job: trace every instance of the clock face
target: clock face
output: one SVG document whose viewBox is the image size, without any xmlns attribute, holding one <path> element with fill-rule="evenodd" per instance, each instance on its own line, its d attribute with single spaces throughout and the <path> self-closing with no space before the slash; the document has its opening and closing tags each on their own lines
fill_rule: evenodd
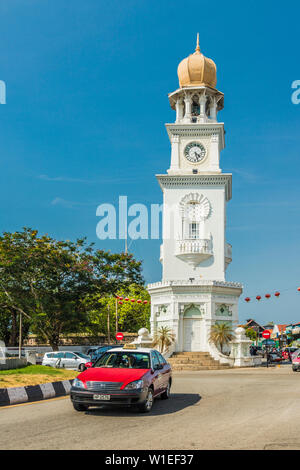
<svg viewBox="0 0 300 470">
<path fill-rule="evenodd" d="M 185 147 L 184 152 L 185 158 L 189 161 L 193 163 L 199 163 L 205 158 L 206 154 L 206 150 L 204 146 L 200 143 L 194 142 L 192 142 Z"/>
</svg>

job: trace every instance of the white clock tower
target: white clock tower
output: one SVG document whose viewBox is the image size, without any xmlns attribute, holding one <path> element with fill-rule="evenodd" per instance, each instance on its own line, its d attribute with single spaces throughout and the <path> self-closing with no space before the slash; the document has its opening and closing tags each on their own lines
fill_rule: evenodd
<svg viewBox="0 0 300 470">
<path fill-rule="evenodd" d="M 224 132 L 224 124 L 218 121 L 218 113 L 224 106 L 224 96 L 216 87 L 216 65 L 212 60 L 205 57 L 200 51 L 198 35 L 196 51 L 180 62 L 178 67 L 179 89 L 169 94 L 170 107 L 176 111 L 175 123 L 165 124 L 171 144 L 171 162 L 166 174 L 156 175 L 163 193 L 164 208 L 163 213 L 163 239 L 160 256 L 163 271 L 162 281 L 148 286 L 152 301 L 151 324 L 152 335 L 161 326 L 169 326 L 176 335 L 175 351 L 199 351 L 212 352 L 209 340 L 210 326 L 217 322 L 231 322 L 233 329 L 238 322 L 238 300 L 242 290 L 241 284 L 225 281 L 226 269 L 232 259 L 232 247 L 226 240 L 226 205 L 231 198 L 232 174 L 222 173 L 220 166 L 220 154 L 225 145 Z"/>
</svg>

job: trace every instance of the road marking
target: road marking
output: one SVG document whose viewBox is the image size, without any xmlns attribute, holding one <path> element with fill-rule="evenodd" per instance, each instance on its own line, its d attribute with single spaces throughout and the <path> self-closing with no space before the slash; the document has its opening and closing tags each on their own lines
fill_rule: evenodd
<svg viewBox="0 0 300 470">
<path fill-rule="evenodd" d="M 58 397 L 50 399 L 46 399 L 32 402 L 28 402 L 12 405 L 4 406 L 0 406 L 0 411 L 3 409 L 11 408 L 16 407 L 28 405 L 39 404 L 44 402 L 55 401 L 65 399 L 70 397 L 68 396 L 61 396 L 63 397 Z"/>
</svg>

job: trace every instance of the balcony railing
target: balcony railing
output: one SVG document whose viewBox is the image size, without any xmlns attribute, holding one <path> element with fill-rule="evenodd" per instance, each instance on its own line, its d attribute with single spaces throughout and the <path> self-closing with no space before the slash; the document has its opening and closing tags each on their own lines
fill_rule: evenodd
<svg viewBox="0 0 300 470">
<path fill-rule="evenodd" d="M 211 247 L 211 239 L 186 239 L 184 240 L 178 240 L 176 243 L 176 256 L 186 262 L 195 266 L 199 264 L 203 261 L 209 258 L 213 253 Z"/>
</svg>

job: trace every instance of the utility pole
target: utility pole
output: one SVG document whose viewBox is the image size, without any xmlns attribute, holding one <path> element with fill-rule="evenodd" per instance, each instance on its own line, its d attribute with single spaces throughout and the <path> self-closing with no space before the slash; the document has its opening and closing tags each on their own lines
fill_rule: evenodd
<svg viewBox="0 0 300 470">
<path fill-rule="evenodd" d="M 116 297 L 116 335 L 118 331 L 118 300 Z"/>
<path fill-rule="evenodd" d="M 108 305 L 107 320 L 107 328 L 108 340 L 108 344 L 110 344 L 110 306 L 108 301 Z"/>
<path fill-rule="evenodd" d="M 128 252 L 127 239 L 127 221 L 126 219 L 125 226 L 125 253 L 127 256 Z"/>
<path fill-rule="evenodd" d="M 21 358 L 22 339 L 22 314 L 20 311 L 19 326 L 19 358 Z"/>
</svg>

